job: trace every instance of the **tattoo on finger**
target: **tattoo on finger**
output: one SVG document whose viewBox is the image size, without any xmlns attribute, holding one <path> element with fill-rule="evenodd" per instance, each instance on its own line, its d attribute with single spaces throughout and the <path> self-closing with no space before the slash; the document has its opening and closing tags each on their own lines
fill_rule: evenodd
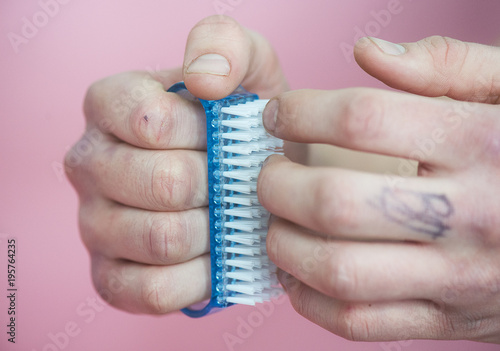
<svg viewBox="0 0 500 351">
<path fill-rule="evenodd" d="M 426 234 L 430 236 L 434 239 L 444 236 L 446 231 L 451 228 L 445 221 L 454 213 L 454 208 L 446 195 L 441 194 L 395 189 L 384 187 L 379 195 L 373 200 L 369 201 L 370 205 L 374 207 L 382 213 L 386 219 L 413 231 Z"/>
</svg>

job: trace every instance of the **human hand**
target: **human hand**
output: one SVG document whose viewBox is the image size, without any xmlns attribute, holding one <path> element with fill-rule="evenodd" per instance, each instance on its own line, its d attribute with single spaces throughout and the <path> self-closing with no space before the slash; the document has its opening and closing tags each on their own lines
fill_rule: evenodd
<svg viewBox="0 0 500 351">
<path fill-rule="evenodd" d="M 176 94 L 164 91 L 174 83 L 183 80 L 193 95 L 206 99 L 219 99 L 229 94 L 240 84 L 264 97 L 269 97 L 285 91 L 286 82 L 270 44 L 259 35 L 243 28 L 232 19 L 220 15 L 203 19 L 191 31 L 187 41 L 183 69 L 155 72 L 130 72 L 116 75 L 94 83 L 88 90 L 84 105 L 87 127 L 84 135 L 67 154 L 65 162 L 67 174 L 78 193 L 80 201 L 79 221 L 82 240 L 90 253 L 93 279 L 96 289 L 107 302 L 121 309 L 137 313 L 165 313 L 177 310 L 208 298 L 210 294 L 209 236 L 208 229 L 205 116 L 201 104 L 187 101 Z"/>
<path fill-rule="evenodd" d="M 440 37 L 431 37 L 415 43 L 403 44 L 404 48 L 363 38 L 355 46 L 355 58 L 365 71 L 392 87 L 412 94 L 363 88 L 328 91 L 302 90 L 281 94 L 268 104 L 264 113 L 264 124 L 273 135 L 286 140 L 308 143 L 327 143 L 351 149 L 418 160 L 418 177 L 411 177 L 411 163 L 402 160 L 399 168 L 402 176 L 379 175 L 332 168 L 312 168 L 294 164 L 282 156 L 272 156 L 260 172 L 258 191 L 260 202 L 276 216 L 270 225 L 267 242 L 269 256 L 281 270 L 280 279 L 295 309 L 308 319 L 334 333 L 351 340 L 462 339 L 500 343 L 500 181 L 498 177 L 500 170 L 500 91 L 499 48 L 467 43 Z M 433 98 L 445 95 L 451 99 Z"/>
</svg>

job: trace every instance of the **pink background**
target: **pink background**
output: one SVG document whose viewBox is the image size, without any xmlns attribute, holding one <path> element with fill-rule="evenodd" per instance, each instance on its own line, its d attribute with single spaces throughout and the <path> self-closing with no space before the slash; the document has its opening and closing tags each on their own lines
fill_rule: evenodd
<svg viewBox="0 0 500 351">
<path fill-rule="evenodd" d="M 463 40 L 490 43 L 500 34 L 500 2 L 496 0 L 471 1 L 399 0 L 402 11 L 382 25 L 376 22 L 372 10 L 378 13 L 396 0 L 323 1 L 217 0 L 191 1 L 148 0 L 140 2 L 128 0 L 67 0 L 37 33 L 15 51 L 8 38 L 10 32 L 20 35 L 24 16 L 30 20 L 42 9 L 38 1 L 15 1 L 1 0 L 0 5 L 0 180 L 0 349 L 5 350 L 200 350 L 230 350 L 224 342 L 224 332 L 236 335 L 242 320 L 250 320 L 255 326 L 240 336 L 242 343 L 234 346 L 235 350 L 498 350 L 499 346 L 464 342 L 409 341 L 402 343 L 353 343 L 331 334 L 298 316 L 286 300 L 265 317 L 252 308 L 236 307 L 204 319 L 193 320 L 179 314 L 159 317 L 129 315 L 106 305 L 91 315 L 86 299 L 98 297 L 91 284 L 87 252 L 80 242 L 77 227 L 77 197 L 60 169 L 63 155 L 82 133 L 84 126 L 81 104 L 86 88 L 96 79 L 126 70 L 166 68 L 181 65 L 185 40 L 192 25 L 205 16 L 214 14 L 216 2 L 233 4 L 228 14 L 268 37 L 277 50 L 292 88 L 339 88 L 351 86 L 382 86 L 343 55 L 341 45 L 353 45 L 357 27 L 369 34 L 396 42 L 413 41 L 434 34 L 452 36 Z M 17 345 L 6 343 L 7 304 L 6 293 L 6 238 L 18 238 L 18 310 Z M 79 335 L 68 337 L 62 335 L 67 325 L 77 328 Z M 57 334 L 59 347 L 49 336 Z"/>
</svg>

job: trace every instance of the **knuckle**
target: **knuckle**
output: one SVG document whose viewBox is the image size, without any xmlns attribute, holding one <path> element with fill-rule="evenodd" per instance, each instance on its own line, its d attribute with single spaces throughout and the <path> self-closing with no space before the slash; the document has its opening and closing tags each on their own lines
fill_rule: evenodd
<svg viewBox="0 0 500 351">
<path fill-rule="evenodd" d="M 129 122 L 132 133 L 140 145 L 149 148 L 154 148 L 161 143 L 161 145 L 170 145 L 175 134 L 177 126 L 175 117 L 176 111 L 175 100 L 168 97 L 168 95 L 160 94 L 156 94 L 141 99 L 130 112 Z"/>
<path fill-rule="evenodd" d="M 154 270 L 144 274 L 141 283 L 140 291 L 142 304 L 145 312 L 152 314 L 162 314 L 170 312 L 176 309 L 175 304 L 175 300 L 172 298 L 174 289 L 172 279 L 165 270 L 162 272 L 161 279 L 159 279 Z"/>
<path fill-rule="evenodd" d="M 181 160 L 172 153 L 168 157 L 157 157 L 154 163 L 151 181 L 151 200 L 154 206 L 164 209 L 177 210 L 188 208 L 192 198 L 191 179 L 192 175 L 190 163 L 188 159 Z"/>
<path fill-rule="evenodd" d="M 344 117 L 339 124 L 340 129 L 343 133 L 344 137 L 350 141 L 351 143 L 361 139 L 367 139 L 380 138 L 383 131 L 382 125 L 383 121 L 383 100 L 379 93 L 372 90 L 364 89 L 353 89 L 355 93 L 346 101 L 342 112 Z"/>
<path fill-rule="evenodd" d="M 367 341 L 371 340 L 371 334 L 373 334 L 372 328 L 364 310 L 362 307 L 356 304 L 346 303 L 342 308 L 338 315 L 337 322 L 337 329 L 340 336 L 352 341 Z"/>
<path fill-rule="evenodd" d="M 166 220 L 164 216 L 162 217 L 154 216 L 147 235 L 146 249 L 150 257 L 155 261 L 165 264 L 177 263 L 186 255 L 191 245 L 186 234 L 186 225 L 177 214 L 171 213 Z"/>
<path fill-rule="evenodd" d="M 458 40 L 443 36 L 432 36 L 422 40 L 421 42 L 429 53 L 433 61 L 433 63 L 438 72 L 449 72 L 460 73 L 462 69 L 469 50 L 468 44 Z"/>
<path fill-rule="evenodd" d="M 325 263 L 324 269 L 325 278 L 322 282 L 323 286 L 322 287 L 323 291 L 328 292 L 332 297 L 339 298 L 355 298 L 358 294 L 357 272 L 354 259 L 349 255 L 341 251 L 337 251 L 336 255 L 331 255 Z"/>
</svg>

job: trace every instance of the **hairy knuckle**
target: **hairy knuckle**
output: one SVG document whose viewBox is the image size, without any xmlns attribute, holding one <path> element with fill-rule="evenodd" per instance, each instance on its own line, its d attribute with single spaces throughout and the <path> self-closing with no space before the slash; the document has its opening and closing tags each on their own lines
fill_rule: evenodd
<svg viewBox="0 0 500 351">
<path fill-rule="evenodd" d="M 355 89 L 351 97 L 345 103 L 343 114 L 344 119 L 339 124 L 344 136 L 352 142 L 361 139 L 365 140 L 367 139 L 380 138 L 383 131 L 382 125 L 383 121 L 383 102 L 378 93 L 370 90 L 360 89 Z"/>
</svg>

